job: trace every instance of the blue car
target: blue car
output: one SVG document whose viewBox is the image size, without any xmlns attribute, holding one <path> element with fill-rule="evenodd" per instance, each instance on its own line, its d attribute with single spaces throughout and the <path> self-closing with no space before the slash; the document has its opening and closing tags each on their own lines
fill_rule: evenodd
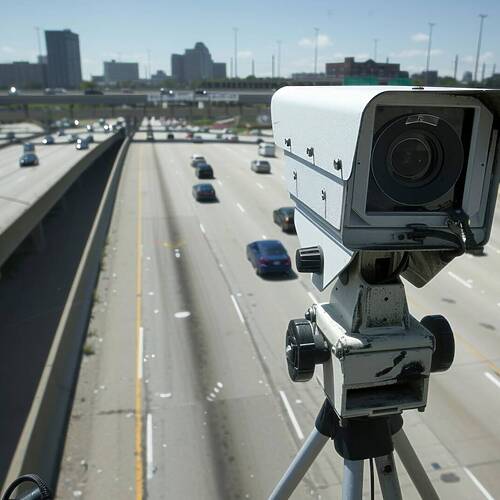
<svg viewBox="0 0 500 500">
<path fill-rule="evenodd" d="M 260 240 L 247 245 L 247 258 L 251 263 L 255 269 L 258 275 L 269 274 L 287 274 L 291 273 L 291 260 L 285 248 L 279 240 Z"/>
</svg>

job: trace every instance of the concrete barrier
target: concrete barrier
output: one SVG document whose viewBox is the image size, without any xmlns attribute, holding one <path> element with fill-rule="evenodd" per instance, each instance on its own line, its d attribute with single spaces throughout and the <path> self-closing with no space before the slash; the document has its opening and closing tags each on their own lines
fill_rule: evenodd
<svg viewBox="0 0 500 500">
<path fill-rule="evenodd" d="M 113 211 L 114 204 L 125 157 L 130 143 L 130 137 L 127 137 L 121 146 L 113 166 L 86 245 L 77 270 L 34 398 L 6 478 L 6 485 L 22 474 L 36 473 L 46 480 L 54 491 L 57 482 L 60 461 L 82 355 L 82 348 L 86 335 L 94 290 L 98 275 L 100 261 Z"/>
</svg>

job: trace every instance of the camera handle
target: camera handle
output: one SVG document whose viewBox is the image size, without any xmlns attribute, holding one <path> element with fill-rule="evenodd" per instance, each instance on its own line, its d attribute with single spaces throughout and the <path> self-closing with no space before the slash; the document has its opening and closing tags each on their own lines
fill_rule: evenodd
<svg viewBox="0 0 500 500">
<path fill-rule="evenodd" d="M 2 497 L 2 500 L 50 500 L 53 498 L 52 493 L 45 481 L 36 474 L 27 474 L 19 477 L 10 484 Z M 17 488 L 18 488 L 25 483 L 34 483 L 35 486 L 29 488 L 23 487 L 23 492 L 12 498 L 11 496 Z"/>
</svg>

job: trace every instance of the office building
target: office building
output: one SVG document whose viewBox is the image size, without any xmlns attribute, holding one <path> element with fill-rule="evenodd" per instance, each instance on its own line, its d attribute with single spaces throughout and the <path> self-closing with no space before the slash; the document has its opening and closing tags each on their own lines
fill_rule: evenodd
<svg viewBox="0 0 500 500">
<path fill-rule="evenodd" d="M 45 31 L 46 44 L 47 50 L 47 75 L 49 87 L 76 88 L 80 86 L 82 79 L 79 40 L 79 36 L 67 29 L 60 31 Z"/>
<path fill-rule="evenodd" d="M 32 63 L 24 61 L 19 61 L 10 63 L 0 64 L 0 87 L 6 88 L 12 86 L 22 89 L 40 89 L 46 87 L 46 64 Z"/>
<path fill-rule="evenodd" d="M 373 81 L 380 84 L 385 84 L 392 80 L 401 79 L 406 79 L 409 77 L 408 72 L 400 70 L 400 65 L 395 63 L 379 63 L 369 59 L 364 62 L 356 62 L 354 57 L 345 57 L 344 62 L 334 63 L 326 63 L 326 75 L 332 79 L 342 81 L 345 83 L 354 80 L 362 81 L 364 79 Z"/>
<path fill-rule="evenodd" d="M 201 42 L 197 42 L 193 49 L 186 49 L 183 55 L 179 54 L 172 54 L 171 60 L 172 74 L 173 79 L 180 83 L 190 83 L 205 80 L 210 80 L 214 78 L 214 70 L 217 75 L 221 75 L 226 73 L 225 63 L 214 63 L 208 48 Z M 216 78 L 224 78 L 220 76 Z"/>
<path fill-rule="evenodd" d="M 213 62 L 213 79 L 217 80 L 226 79 L 227 75 L 226 67 L 226 63 Z"/>
<path fill-rule="evenodd" d="M 103 71 L 104 79 L 106 83 L 118 83 L 135 81 L 139 79 L 139 67 L 138 63 L 128 62 L 118 62 L 112 59 L 111 61 L 103 63 L 104 70 Z"/>
</svg>

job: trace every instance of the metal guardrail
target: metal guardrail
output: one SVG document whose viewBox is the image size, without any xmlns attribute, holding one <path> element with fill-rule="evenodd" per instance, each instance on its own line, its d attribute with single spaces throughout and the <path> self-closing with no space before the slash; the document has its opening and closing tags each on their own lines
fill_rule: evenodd
<svg viewBox="0 0 500 500">
<path fill-rule="evenodd" d="M 130 143 L 130 137 L 127 137 L 121 147 L 114 163 L 76 273 L 48 355 L 32 405 L 8 472 L 6 482 L 8 484 L 21 474 L 35 472 L 44 478 L 53 490 L 56 486 L 67 426 L 73 399 L 92 302 L 93 291 L 98 277 L 99 263 L 110 223 L 125 157 Z"/>
</svg>

